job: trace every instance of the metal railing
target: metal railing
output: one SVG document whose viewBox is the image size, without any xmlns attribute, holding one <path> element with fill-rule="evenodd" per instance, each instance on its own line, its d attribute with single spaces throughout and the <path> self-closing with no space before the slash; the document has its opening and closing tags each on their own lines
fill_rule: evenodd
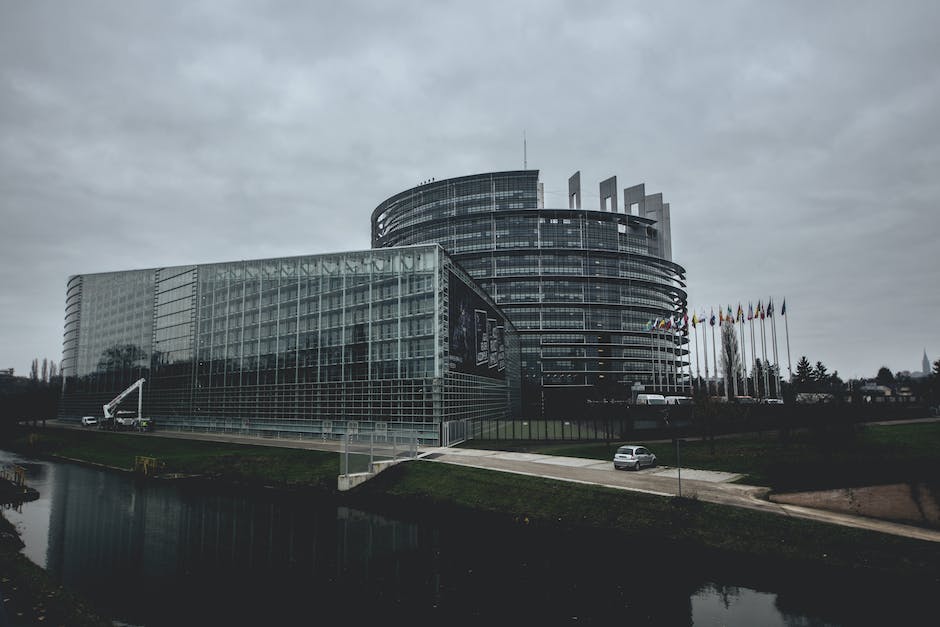
<svg viewBox="0 0 940 627">
<path fill-rule="evenodd" d="M 390 435 L 380 435 L 373 432 L 363 434 L 344 434 L 342 438 L 342 444 L 340 452 L 340 475 L 347 475 L 365 473 L 374 473 L 378 463 L 417 458 L 418 448 L 418 437 L 416 433 L 398 433 Z"/>
</svg>

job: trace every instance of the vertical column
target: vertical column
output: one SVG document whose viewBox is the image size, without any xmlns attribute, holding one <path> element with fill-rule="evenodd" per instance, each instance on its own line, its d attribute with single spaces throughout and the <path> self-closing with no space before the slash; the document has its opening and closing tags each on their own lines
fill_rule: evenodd
<svg viewBox="0 0 940 627">
<path fill-rule="evenodd" d="M 617 184 L 617 178 L 614 176 L 602 181 L 599 185 L 600 201 L 600 210 L 614 213 L 618 212 Z"/>
<path fill-rule="evenodd" d="M 581 206 L 580 171 L 576 171 L 568 180 L 568 191 L 569 209 L 576 208 L 580 210 Z"/>
</svg>

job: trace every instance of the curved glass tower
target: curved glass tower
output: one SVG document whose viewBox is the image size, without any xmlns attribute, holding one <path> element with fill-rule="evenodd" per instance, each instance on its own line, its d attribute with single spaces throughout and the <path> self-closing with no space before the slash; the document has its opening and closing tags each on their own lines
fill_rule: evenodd
<svg viewBox="0 0 940 627">
<path fill-rule="evenodd" d="M 581 207 L 580 172 L 568 179 L 568 207 L 545 207 L 537 169 L 479 174 L 426 183 L 394 195 L 380 204 L 372 214 L 372 248 L 438 242 L 493 298 L 520 332 L 525 411 L 529 417 L 550 414 L 553 405 L 582 405 L 586 400 L 627 399 L 636 383 L 650 392 L 686 389 L 684 340 L 681 335 L 649 333 L 648 323 L 656 318 L 682 317 L 686 311 L 685 270 L 672 261 L 669 207 L 659 194 L 647 195 L 643 184 L 623 189 L 623 206 L 619 206 L 616 176 L 599 183 L 600 201 L 595 209 Z"/>
</svg>

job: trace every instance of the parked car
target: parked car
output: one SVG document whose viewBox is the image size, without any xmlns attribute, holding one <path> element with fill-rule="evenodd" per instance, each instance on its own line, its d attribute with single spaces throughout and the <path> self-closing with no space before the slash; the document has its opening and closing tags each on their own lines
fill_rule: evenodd
<svg viewBox="0 0 940 627">
<path fill-rule="evenodd" d="M 635 403 L 638 405 L 666 405 L 666 400 L 664 396 L 659 394 L 637 394 Z"/>
<path fill-rule="evenodd" d="M 690 405 L 693 403 L 693 399 L 687 396 L 665 396 L 665 404 L 670 405 Z"/>
<path fill-rule="evenodd" d="M 93 416 L 85 416 L 81 418 L 81 422 L 82 426 L 94 426 L 98 424 L 97 418 Z"/>
<path fill-rule="evenodd" d="M 783 400 L 779 398 L 765 398 L 767 399 L 763 399 L 763 403 L 768 404 L 784 404 Z"/>
<path fill-rule="evenodd" d="M 656 465 L 656 456 L 649 450 L 645 447 L 636 445 L 626 445 L 618 448 L 613 460 L 615 470 L 628 469 L 639 470 L 643 467 L 650 467 Z"/>
</svg>

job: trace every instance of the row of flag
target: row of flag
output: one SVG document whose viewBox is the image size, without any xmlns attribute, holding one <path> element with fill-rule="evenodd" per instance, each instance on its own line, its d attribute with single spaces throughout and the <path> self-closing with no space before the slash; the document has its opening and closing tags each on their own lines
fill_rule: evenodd
<svg viewBox="0 0 940 627">
<path fill-rule="evenodd" d="M 771 297 L 764 306 L 759 299 L 756 308 L 749 302 L 747 314 L 739 302 L 736 313 L 732 311 L 731 305 L 727 305 L 725 312 L 719 305 L 717 318 L 713 307 L 709 316 L 693 313 L 691 320 L 686 312 L 680 317 L 671 315 L 665 318 L 658 318 L 648 321 L 644 327 L 644 331 L 649 332 L 656 330 L 662 330 L 688 333 L 689 324 L 694 328 L 700 324 L 713 326 L 727 322 L 732 324 L 739 322 L 751 321 L 756 319 L 763 320 L 774 315 L 775 310 Z M 786 316 L 786 300 L 784 299 L 780 311 L 780 316 Z"/>
</svg>

